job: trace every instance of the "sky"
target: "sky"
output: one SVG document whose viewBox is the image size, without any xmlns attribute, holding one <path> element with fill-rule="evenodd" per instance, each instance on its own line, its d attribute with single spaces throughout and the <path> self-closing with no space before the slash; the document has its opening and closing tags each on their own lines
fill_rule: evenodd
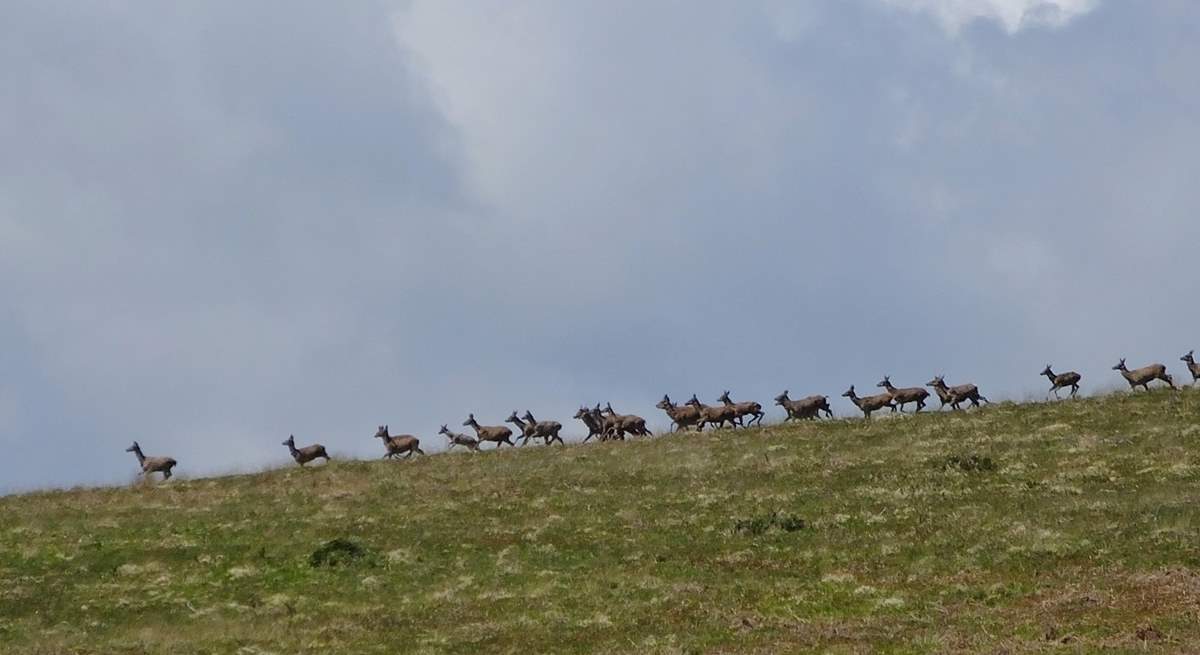
<svg viewBox="0 0 1200 655">
<path fill-rule="evenodd" d="M 515 409 L 562 421 L 569 436 L 586 433 L 571 417 L 581 403 L 605 402 L 665 427 L 660 396 L 770 400 L 781 391 L 828 394 L 842 416 L 855 409 L 840 395 L 850 384 L 867 391 L 885 374 L 904 387 L 944 373 L 950 383 L 975 382 L 992 400 L 1041 398 L 1049 384 L 1037 375 L 1047 363 L 1081 372 L 1085 391 L 1116 389 L 1116 358 L 1138 365 L 1158 360 L 1186 379 L 1179 356 L 1200 344 L 1195 245 L 1200 239 L 1200 191 L 1194 166 L 1200 147 L 1200 6 L 1190 0 L 1108 0 L 508 1 L 104 3 L 20 0 L 0 4 L 0 378 L 0 491 L 131 481 L 137 469 L 128 445 L 180 460 L 177 474 L 196 477 L 284 464 L 283 439 L 324 443 L 336 457 L 378 457 L 375 427 L 383 423 L 438 450 L 442 423 L 458 430 L 469 412 L 494 425 Z"/>
</svg>

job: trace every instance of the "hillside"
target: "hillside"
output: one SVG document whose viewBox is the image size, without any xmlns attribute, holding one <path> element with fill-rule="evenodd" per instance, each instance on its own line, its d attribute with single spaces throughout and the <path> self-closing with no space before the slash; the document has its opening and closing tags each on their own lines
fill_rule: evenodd
<svg viewBox="0 0 1200 655">
<path fill-rule="evenodd" d="M 614 652 L 637 653 L 782 652 L 991 652 L 1200 650 L 1200 444 L 1200 392 L 1152 392 L 872 421 L 844 420 L 603 444 L 439 455 L 408 462 L 335 462 L 328 466 L 128 487 L 39 493 L 0 498 L 0 648 L 5 653 L 319 653 Z"/>
</svg>

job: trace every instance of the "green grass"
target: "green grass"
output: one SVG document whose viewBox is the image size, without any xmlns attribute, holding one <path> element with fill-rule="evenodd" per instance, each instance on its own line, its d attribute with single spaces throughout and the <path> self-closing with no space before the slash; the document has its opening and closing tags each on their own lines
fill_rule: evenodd
<svg viewBox="0 0 1200 655">
<path fill-rule="evenodd" d="M 335 462 L 329 466 L 119 488 L 58 491 L 0 498 L 0 651 L 7 653 L 461 653 L 978 652 L 1199 651 L 1200 595 L 1200 392 L 1154 392 L 1057 403 L 995 405 L 984 410 L 872 421 L 848 420 L 607 444 L 441 455 L 408 462 Z"/>
</svg>

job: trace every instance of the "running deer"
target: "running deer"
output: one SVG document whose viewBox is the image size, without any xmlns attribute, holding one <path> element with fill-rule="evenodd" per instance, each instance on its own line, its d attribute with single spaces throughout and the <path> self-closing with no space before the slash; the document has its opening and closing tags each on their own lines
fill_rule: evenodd
<svg viewBox="0 0 1200 655">
<path fill-rule="evenodd" d="M 582 441 L 586 442 L 593 437 L 599 437 L 600 440 L 604 440 L 604 431 L 602 422 L 598 421 L 589 407 L 581 407 L 573 417 L 579 420 L 585 424 L 589 431 L 587 436 Z"/>
<path fill-rule="evenodd" d="M 624 440 L 625 436 L 624 432 L 619 426 L 619 422 L 614 413 L 611 415 L 605 413 L 598 403 L 594 407 L 588 410 L 593 421 L 599 426 L 600 432 L 599 438 L 601 441 L 616 440 Z"/>
<path fill-rule="evenodd" d="M 1079 389 L 1079 383 L 1082 377 L 1079 373 L 1072 371 L 1056 374 L 1052 370 L 1051 365 L 1049 363 L 1040 374 L 1047 377 L 1052 385 L 1048 393 L 1053 393 L 1056 399 L 1059 398 L 1058 390 L 1062 388 L 1071 387 L 1070 396 L 1074 399 Z"/>
<path fill-rule="evenodd" d="M 864 419 L 870 419 L 872 413 L 884 407 L 896 408 L 893 403 L 891 394 L 886 393 L 865 397 L 861 397 L 857 396 L 854 385 L 849 386 L 851 387 L 841 395 L 850 399 L 864 414 Z"/>
<path fill-rule="evenodd" d="M 512 431 L 504 426 L 481 426 L 476 420 L 472 412 L 466 421 L 463 422 L 462 426 L 470 426 L 476 431 L 478 439 L 481 443 L 485 441 L 496 443 L 496 447 L 499 448 L 501 444 L 516 445 L 511 441 Z"/>
<path fill-rule="evenodd" d="M 765 414 L 762 410 L 762 406 L 757 402 L 753 401 L 749 401 L 734 403 L 730 397 L 730 392 L 726 389 L 717 400 L 726 406 L 733 407 L 737 415 L 736 419 L 740 425 L 744 416 L 752 416 L 749 422 L 750 426 L 756 424 L 760 426 Z"/>
<path fill-rule="evenodd" d="M 925 406 L 925 400 L 929 397 L 929 392 L 924 389 L 919 387 L 905 388 L 897 388 L 890 382 L 890 377 L 885 375 L 882 381 L 877 384 L 877 387 L 885 388 L 887 393 L 891 395 L 893 402 L 897 405 L 893 408 L 893 412 L 898 408 L 901 413 L 904 413 L 903 405 L 914 402 L 917 404 L 916 412 L 921 411 Z"/>
<path fill-rule="evenodd" d="M 1145 390 L 1149 391 L 1148 383 L 1156 379 L 1167 383 L 1171 389 L 1175 389 L 1172 377 L 1168 375 L 1164 365 L 1156 363 L 1130 371 L 1126 366 L 1125 359 L 1121 358 L 1117 365 L 1111 369 L 1119 371 L 1129 384 L 1132 390 L 1136 390 L 1136 386 L 1142 386 Z"/>
<path fill-rule="evenodd" d="M 475 452 L 479 451 L 479 444 L 478 440 L 463 433 L 456 433 L 449 430 L 447 425 L 443 424 L 438 433 L 447 436 L 448 442 L 447 451 L 451 450 L 454 446 L 458 445 L 466 447 L 470 451 Z"/>
<path fill-rule="evenodd" d="M 722 427 L 727 421 L 731 428 L 735 427 L 737 415 L 735 407 L 726 405 L 714 406 L 706 405 L 698 400 L 697 396 L 693 394 L 692 398 L 688 400 L 686 404 L 694 407 L 699 411 L 701 419 L 697 430 L 701 430 L 707 425 L 711 424 L 718 428 Z"/>
<path fill-rule="evenodd" d="M 325 447 L 320 444 L 315 444 L 299 448 L 295 447 L 294 435 L 290 435 L 288 439 L 280 444 L 287 446 L 292 457 L 300 466 L 304 466 L 305 464 L 318 458 L 323 458 L 328 462 L 331 458 L 327 455 Z"/>
<path fill-rule="evenodd" d="M 775 398 L 775 404 L 784 408 L 786 413 L 785 422 L 792 419 L 803 420 L 810 420 L 817 419 L 822 411 L 831 419 L 833 415 L 826 396 L 815 395 L 792 401 L 789 397 L 789 390 L 785 391 Z"/>
<path fill-rule="evenodd" d="M 172 470 L 177 464 L 175 459 L 168 457 L 145 457 L 138 443 L 135 440 L 132 445 L 125 452 L 133 452 L 138 460 L 142 470 L 142 475 L 149 478 L 150 474 L 157 472 L 162 473 L 164 482 L 172 476 Z"/>
<path fill-rule="evenodd" d="M 1200 364 L 1197 364 L 1193 356 L 1195 351 L 1190 351 L 1186 355 L 1180 358 L 1180 359 L 1186 363 L 1187 367 L 1193 378 L 1193 385 L 1195 385 L 1196 381 L 1200 379 Z"/>
<path fill-rule="evenodd" d="M 935 389 L 942 403 L 943 408 L 947 403 L 955 410 L 959 410 L 961 401 L 970 401 L 974 407 L 978 407 L 980 401 L 990 404 L 989 400 L 980 393 L 976 385 L 970 384 L 947 386 L 942 375 L 938 375 L 926 385 Z"/>
<path fill-rule="evenodd" d="M 513 410 L 510 415 L 504 421 L 512 424 L 519 429 L 521 434 L 517 438 L 519 445 L 523 446 L 527 444 L 529 440 L 533 435 L 534 426 L 527 423 L 518 417 L 516 410 Z"/>
<path fill-rule="evenodd" d="M 620 433 L 628 433 L 640 436 L 652 436 L 652 434 L 646 427 L 645 419 L 636 415 L 625 415 L 616 413 L 613 409 L 610 403 L 606 403 L 605 409 L 615 430 Z"/>
<path fill-rule="evenodd" d="M 404 459 L 408 459 L 415 453 L 424 456 L 425 454 L 419 447 L 419 439 L 412 435 L 390 435 L 388 425 L 380 425 L 374 437 L 381 439 L 387 453 L 381 458 L 394 458 L 400 455 L 404 455 Z"/>
<path fill-rule="evenodd" d="M 664 394 L 663 399 L 656 404 L 656 407 L 663 410 L 671 419 L 674 432 L 688 427 L 697 426 L 700 422 L 701 417 L 700 412 L 696 407 L 689 405 L 685 405 L 681 406 L 677 405 L 670 400 L 668 395 Z"/>
<path fill-rule="evenodd" d="M 563 426 L 560 422 L 552 420 L 540 421 L 535 419 L 530 410 L 527 410 L 522 417 L 533 427 L 534 437 L 542 438 L 547 446 L 556 441 L 561 445 L 565 445 L 565 443 L 559 434 Z"/>
</svg>

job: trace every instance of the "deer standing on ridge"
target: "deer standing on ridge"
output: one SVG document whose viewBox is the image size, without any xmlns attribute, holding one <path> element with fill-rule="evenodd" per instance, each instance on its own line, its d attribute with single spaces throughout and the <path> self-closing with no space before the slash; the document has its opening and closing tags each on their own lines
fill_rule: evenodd
<svg viewBox="0 0 1200 655">
<path fill-rule="evenodd" d="M 1193 378 L 1193 387 L 1198 379 L 1200 381 L 1200 364 L 1197 364 L 1193 356 L 1195 351 L 1189 351 L 1186 355 L 1180 358 L 1180 359 L 1186 363 L 1187 367 Z"/>
</svg>

